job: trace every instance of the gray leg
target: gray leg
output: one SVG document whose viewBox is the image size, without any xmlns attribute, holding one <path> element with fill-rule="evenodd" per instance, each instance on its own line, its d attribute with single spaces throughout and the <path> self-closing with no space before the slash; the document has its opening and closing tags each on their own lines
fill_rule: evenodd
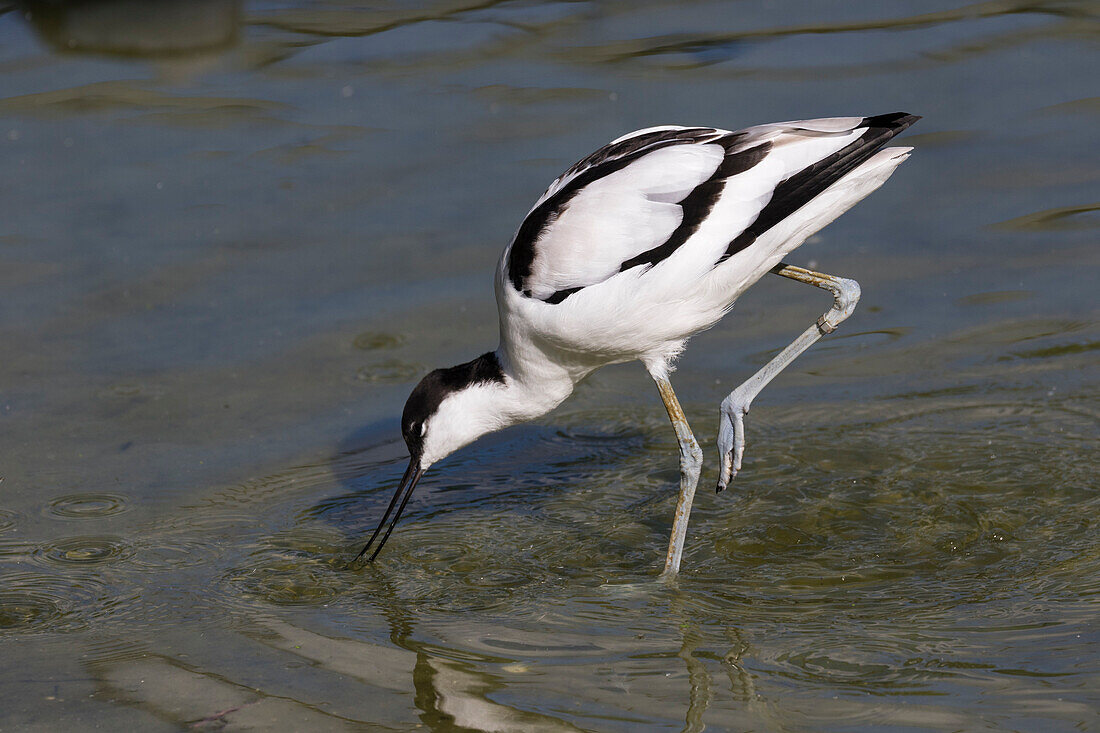
<svg viewBox="0 0 1100 733">
<path fill-rule="evenodd" d="M 860 296 L 860 288 L 857 282 L 781 263 L 772 269 L 773 273 L 831 291 L 834 297 L 833 307 L 770 362 L 733 391 L 721 404 L 718 443 L 720 458 L 720 475 L 716 489 L 717 493 L 723 491 L 741 467 L 745 444 L 743 416 L 748 413 L 751 402 L 767 384 L 797 357 L 826 334 L 830 333 L 853 312 Z"/>
<path fill-rule="evenodd" d="M 680 449 L 680 470 L 681 474 L 680 491 L 664 570 L 661 577 L 670 578 L 678 573 L 684 546 L 689 516 L 701 469 L 703 456 L 702 451 L 692 433 L 670 383 L 667 378 L 654 376 L 654 379 L 676 433 Z"/>
</svg>

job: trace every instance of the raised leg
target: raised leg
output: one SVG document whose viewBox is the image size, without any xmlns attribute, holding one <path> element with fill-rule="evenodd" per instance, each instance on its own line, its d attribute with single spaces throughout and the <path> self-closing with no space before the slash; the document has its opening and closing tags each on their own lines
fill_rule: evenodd
<svg viewBox="0 0 1100 733">
<path fill-rule="evenodd" d="M 678 572 L 683 551 L 690 512 L 701 469 L 703 456 L 702 451 L 693 435 L 671 385 L 666 377 L 653 376 L 675 431 L 680 449 L 680 490 L 664 570 L 661 577 L 668 578 L 675 576 Z"/>
<path fill-rule="evenodd" d="M 770 272 L 831 291 L 834 297 L 833 307 L 772 360 L 737 388 L 721 403 L 718 442 L 720 461 L 720 472 L 716 492 L 723 491 L 740 469 L 745 445 L 744 430 L 744 415 L 748 413 L 752 401 L 766 385 L 797 357 L 826 334 L 832 333 L 854 310 L 860 296 L 860 287 L 856 281 L 820 273 L 781 263 Z"/>
</svg>

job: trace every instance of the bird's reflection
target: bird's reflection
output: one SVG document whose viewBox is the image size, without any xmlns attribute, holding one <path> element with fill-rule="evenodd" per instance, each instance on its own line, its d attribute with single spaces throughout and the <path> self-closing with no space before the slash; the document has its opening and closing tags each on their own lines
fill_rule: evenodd
<svg viewBox="0 0 1100 733">
<path fill-rule="evenodd" d="M 677 655 L 684 661 L 687 668 L 689 683 L 689 696 L 683 731 L 697 733 L 704 730 L 703 716 L 713 699 L 710 675 L 705 664 L 695 653 L 700 643 L 701 635 L 698 626 L 693 623 L 683 623 L 682 628 L 683 638 L 681 647 Z"/>
<path fill-rule="evenodd" d="M 757 695 L 752 675 L 747 671 L 742 660 L 745 654 L 750 651 L 750 647 L 739 630 L 731 627 L 727 631 L 727 636 L 730 642 L 730 648 L 722 658 L 723 665 L 727 672 L 730 683 L 730 689 L 734 699 L 750 704 L 756 701 Z"/>
<path fill-rule="evenodd" d="M 222 50 L 236 44 L 241 17 L 242 0 L 99 0 L 23 0 L 20 5 L 24 15 L 42 39 L 58 50 L 66 52 L 148 57 L 190 55 Z"/>
</svg>

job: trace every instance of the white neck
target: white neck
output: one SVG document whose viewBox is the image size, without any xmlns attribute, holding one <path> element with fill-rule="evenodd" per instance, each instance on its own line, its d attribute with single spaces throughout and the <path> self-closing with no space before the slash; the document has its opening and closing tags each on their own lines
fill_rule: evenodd
<svg viewBox="0 0 1100 733">
<path fill-rule="evenodd" d="M 495 353 L 504 379 L 474 383 L 447 395 L 427 422 L 422 448 L 422 466 L 426 467 L 484 435 L 541 416 L 554 409 L 572 393 L 575 384 L 595 367 L 563 366 L 561 361 L 529 346 L 518 352 L 506 343 Z"/>
<path fill-rule="evenodd" d="M 517 348 L 514 344 L 502 343 L 495 353 L 505 375 L 505 386 L 496 396 L 501 413 L 510 417 L 509 425 L 536 418 L 551 411 L 570 396 L 577 382 L 584 378 L 592 369 L 574 366 L 549 356 L 529 343 Z"/>
</svg>

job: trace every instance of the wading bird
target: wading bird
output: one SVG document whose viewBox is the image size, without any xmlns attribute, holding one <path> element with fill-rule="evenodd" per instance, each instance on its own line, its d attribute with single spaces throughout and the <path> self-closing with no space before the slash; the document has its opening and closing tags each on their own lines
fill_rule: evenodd
<svg viewBox="0 0 1100 733">
<path fill-rule="evenodd" d="M 400 426 L 411 457 L 408 466 L 375 532 L 358 557 L 368 552 L 397 506 L 396 513 L 369 560 L 374 560 L 390 535 L 420 478 L 430 466 L 485 434 L 541 416 L 562 403 L 585 376 L 604 365 L 640 360 L 656 384 L 680 444 L 680 490 L 663 575 L 677 574 L 703 457 L 669 381 L 672 364 L 689 337 L 716 324 L 744 291 L 768 272 L 831 291 L 834 306 L 764 367 L 725 398 L 720 406 L 718 492 L 724 490 L 740 468 L 745 444 L 743 419 L 754 397 L 788 364 L 852 313 L 860 294 L 857 282 L 784 264 L 782 259 L 812 235 L 883 184 L 912 148 L 882 148 L 888 141 L 920 118 L 898 113 L 870 117 L 829 118 L 762 125 L 734 132 L 706 127 L 661 126 L 640 130 L 618 138 L 568 169 L 537 200 L 501 257 L 495 281 L 500 323 L 500 346 L 468 362 L 429 373 L 409 395 Z"/>
</svg>

